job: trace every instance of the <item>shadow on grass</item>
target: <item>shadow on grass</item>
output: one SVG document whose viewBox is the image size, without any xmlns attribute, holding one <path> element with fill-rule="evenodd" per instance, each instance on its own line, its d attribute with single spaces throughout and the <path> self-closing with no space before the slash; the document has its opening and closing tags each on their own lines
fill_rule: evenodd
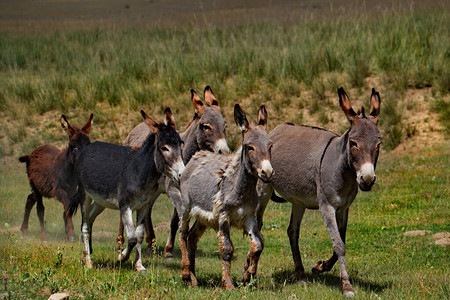
<svg viewBox="0 0 450 300">
<path fill-rule="evenodd" d="M 392 282 L 382 283 L 366 280 L 350 275 L 350 281 L 354 287 L 358 287 L 368 292 L 373 292 L 378 294 L 382 292 L 386 289 L 392 287 Z M 340 277 L 332 274 L 327 273 L 317 274 L 307 273 L 309 283 L 314 282 L 321 283 L 334 288 L 341 290 L 342 286 L 341 284 Z M 291 270 L 280 270 L 273 273 L 272 277 L 275 283 L 280 285 L 289 284 L 298 284 L 294 272 Z"/>
</svg>

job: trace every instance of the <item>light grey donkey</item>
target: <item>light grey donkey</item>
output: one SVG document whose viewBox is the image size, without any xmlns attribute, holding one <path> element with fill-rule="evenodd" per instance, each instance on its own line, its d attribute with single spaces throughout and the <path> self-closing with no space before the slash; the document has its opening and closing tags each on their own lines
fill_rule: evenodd
<svg viewBox="0 0 450 300">
<path fill-rule="evenodd" d="M 272 163 L 275 173 L 270 184 L 259 183 L 258 188 L 262 196 L 261 205 L 258 209 L 258 222 L 262 227 L 262 216 L 268 201 L 275 189 L 283 198 L 292 203 L 292 209 L 290 223 L 287 231 L 289 238 L 295 266 L 296 279 L 304 283 L 307 279 L 302 262 L 298 244 L 300 225 L 305 209 L 319 209 L 322 215 L 327 229 L 332 239 L 334 251 L 332 257 L 325 261 L 319 261 L 314 267 L 312 271 L 318 273 L 331 270 L 335 263 L 339 261 L 343 295 L 350 297 L 354 296 L 354 291 L 350 282 L 346 267 L 345 254 L 345 240 L 349 208 L 356 196 L 359 188 L 364 191 L 370 191 L 376 180 L 375 171 L 381 140 L 381 136 L 377 127 L 380 111 L 380 97 L 378 92 L 372 90 L 370 106 L 370 113 L 366 114 L 363 106 L 357 114 L 352 108 L 348 96 L 342 87 L 338 91 L 340 105 L 350 123 L 349 129 L 341 136 L 320 128 L 303 126 L 287 123 L 277 126 L 269 135 L 274 144 L 272 154 Z"/>
<path fill-rule="evenodd" d="M 180 245 L 182 256 L 182 277 L 185 282 L 190 283 L 194 286 L 198 284 L 195 274 L 195 254 L 198 241 L 208 227 L 218 230 L 219 244 L 223 267 L 222 284 L 227 290 L 234 288 L 230 273 L 232 255 L 234 250 L 230 237 L 230 227 L 244 228 L 251 238 L 251 244 L 244 270 L 242 281 L 246 283 L 256 274 L 258 261 L 263 248 L 264 243 L 258 227 L 255 213 L 258 202 L 256 186 L 258 178 L 265 182 L 269 182 L 273 174 L 273 170 L 270 162 L 272 143 L 265 130 L 267 119 L 267 113 L 264 105 L 258 110 L 258 126 L 251 126 L 240 106 L 236 104 L 234 110 L 234 117 L 236 123 L 243 133 L 242 147 L 233 155 L 223 155 L 202 151 L 196 154 L 187 165 L 181 179 L 181 186 L 182 202 L 174 204 L 180 217 Z M 197 219 L 189 230 L 189 221 L 192 218 Z"/>
<path fill-rule="evenodd" d="M 183 161 L 186 165 L 193 155 L 200 150 L 205 150 L 218 153 L 229 153 L 229 149 L 226 140 L 226 130 L 227 124 L 220 110 L 219 103 L 209 85 L 204 88 L 204 101 L 202 101 L 196 91 L 191 88 L 191 100 L 195 108 L 195 113 L 193 119 L 188 125 L 185 131 L 180 132 L 180 137 L 184 141 L 183 156 Z M 180 191 L 173 181 L 162 175 L 159 181 L 159 187 L 157 192 L 152 194 L 149 202 L 150 208 L 144 222 L 146 233 L 146 240 L 149 246 L 147 249 L 151 249 L 152 242 L 155 238 L 151 217 L 153 204 L 161 193 L 167 193 L 173 202 L 181 202 L 181 196 Z M 125 140 L 125 144 L 129 146 L 140 147 L 150 133 L 149 127 L 144 123 L 139 123 L 130 133 Z M 172 253 L 176 234 L 178 228 L 179 218 L 175 208 L 171 222 L 171 230 L 165 248 L 165 256 L 168 258 L 174 257 Z M 123 242 L 123 222 L 121 221 L 118 238 L 117 236 L 118 248 Z"/>
</svg>

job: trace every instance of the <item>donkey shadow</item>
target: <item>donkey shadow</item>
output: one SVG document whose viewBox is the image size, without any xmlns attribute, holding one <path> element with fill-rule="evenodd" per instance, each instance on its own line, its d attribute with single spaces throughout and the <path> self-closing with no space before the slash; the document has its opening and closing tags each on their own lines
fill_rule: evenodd
<svg viewBox="0 0 450 300">
<path fill-rule="evenodd" d="M 368 280 L 364 280 L 354 275 L 350 275 L 351 280 L 354 286 L 356 286 L 368 292 L 372 292 L 378 294 L 391 287 L 392 287 L 392 282 L 390 281 L 386 283 L 380 283 L 373 281 Z M 339 276 L 334 275 L 329 273 L 315 274 L 308 272 L 306 273 L 309 279 L 308 285 L 312 282 L 316 282 L 321 283 L 339 290 L 343 287 Z M 276 271 L 272 274 L 272 278 L 276 284 L 282 285 L 287 284 L 293 285 L 298 283 L 294 273 L 290 270 L 283 269 L 283 270 Z"/>
</svg>

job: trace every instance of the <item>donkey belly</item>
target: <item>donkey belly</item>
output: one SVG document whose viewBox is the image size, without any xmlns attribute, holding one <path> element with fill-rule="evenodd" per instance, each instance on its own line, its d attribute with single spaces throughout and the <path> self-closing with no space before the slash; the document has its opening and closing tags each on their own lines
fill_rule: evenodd
<svg viewBox="0 0 450 300">
<path fill-rule="evenodd" d="M 87 191 L 86 190 L 86 194 L 94 201 L 102 206 L 106 208 L 118 210 L 119 208 L 118 200 L 117 197 L 111 196 L 107 198 L 104 197 L 98 194 Z"/>
<path fill-rule="evenodd" d="M 321 158 L 324 150 L 329 140 L 336 135 L 328 131 L 285 123 L 278 126 L 269 134 L 273 142 L 272 157 L 271 163 L 275 171 L 271 184 L 274 189 L 284 198 L 292 203 L 312 209 L 318 209 L 317 199 L 316 201 L 317 191 L 316 180 Z"/>
</svg>

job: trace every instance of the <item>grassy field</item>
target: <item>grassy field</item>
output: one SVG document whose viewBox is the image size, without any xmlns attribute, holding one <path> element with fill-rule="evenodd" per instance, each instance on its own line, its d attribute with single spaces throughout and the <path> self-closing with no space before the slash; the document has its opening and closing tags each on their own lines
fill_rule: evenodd
<svg viewBox="0 0 450 300">
<path fill-rule="evenodd" d="M 53 200 L 47 201 L 46 220 L 50 238 L 46 243 L 40 243 L 37 217 L 32 213 L 29 237 L 24 239 L 18 229 L 23 211 L 24 201 L 28 193 L 26 179 L 22 170 L 16 170 L 11 162 L 3 162 L 0 175 L 2 198 L 0 205 L 1 228 L 10 227 L 2 230 L 0 237 L 2 252 L 0 259 L 0 276 L 8 278 L 6 288 L 12 298 L 46 298 L 52 292 L 65 291 L 75 298 L 83 296 L 87 299 L 107 298 L 134 299 L 147 297 L 151 299 L 162 298 L 185 299 L 212 298 L 235 299 L 287 298 L 294 299 L 332 299 L 341 297 L 338 266 L 328 274 L 312 275 L 309 268 L 318 260 L 328 258 L 332 250 L 331 242 L 318 212 L 310 211 L 305 215 L 300 240 L 302 255 L 311 283 L 304 287 L 295 282 L 289 244 L 286 233 L 290 208 L 289 204 L 270 204 L 266 213 L 263 233 L 266 243 L 258 271 L 259 278 L 249 285 L 230 292 L 223 291 L 220 287 L 221 266 L 216 235 L 213 231 L 207 231 L 199 244 L 197 270 L 200 287 L 192 288 L 184 286 L 181 279 L 180 252 L 176 251 L 174 260 L 166 260 L 162 253 L 168 231 L 167 222 L 172 211 L 169 199 L 159 199 L 154 210 L 154 221 L 157 226 L 157 245 L 155 257 L 145 256 L 144 264 L 149 272 L 145 275 L 138 275 L 128 261 L 122 267 L 115 262 L 114 236 L 117 226 L 118 212 L 109 210 L 100 215 L 94 226 L 94 268 L 90 271 L 81 266 L 80 259 L 82 246 L 80 242 L 70 243 L 65 242 L 61 207 Z M 347 258 L 350 277 L 359 299 L 445 299 L 450 296 L 449 283 L 449 247 L 435 245 L 432 235 L 441 232 L 449 232 L 450 203 L 449 176 L 450 161 L 449 157 L 450 143 L 445 143 L 439 147 L 422 151 L 413 156 L 399 156 L 385 153 L 381 156 L 377 174 L 379 179 L 373 192 L 359 194 L 351 210 L 348 229 Z M 243 237 L 241 232 L 232 229 L 232 238 L 236 249 L 232 267 L 233 280 L 239 281 L 249 244 L 247 237 Z M 411 230 L 430 230 L 426 236 L 408 237 L 403 234 Z M 79 227 L 79 218 L 75 217 L 75 226 Z"/>
<path fill-rule="evenodd" d="M 158 200 L 154 208 L 157 242 L 154 256 L 146 255 L 144 263 L 148 271 L 145 275 L 136 274 L 130 262 L 117 265 L 114 242 L 119 212 L 106 210 L 94 224 L 94 269 L 86 270 L 80 262 L 82 244 L 65 242 L 61 204 L 45 199 L 48 241 L 40 242 L 38 220 L 32 211 L 29 236 L 24 238 L 19 230 L 29 189 L 24 166 L 17 161 L 18 156 L 30 153 L 34 147 L 47 143 L 63 147 L 67 140 L 57 122 L 63 112 L 76 124 L 84 123 L 91 111 L 96 115 L 90 139 L 120 143 L 140 120 L 138 110 L 143 108 L 152 116 L 160 118 L 165 107 L 170 106 L 175 113 L 178 128 L 183 129 L 194 113 L 189 98 L 189 89 L 201 90 L 210 84 L 229 123 L 228 138 L 231 149 L 237 146 L 240 136 L 232 121 L 232 106 L 238 101 L 251 117 L 262 102 L 268 106 L 269 130 L 284 121 L 321 126 L 341 134 L 348 124 L 338 105 L 336 89 L 342 85 L 348 92 L 354 107 L 368 106 L 371 87 L 380 91 L 382 101 L 380 122 L 383 144 L 377 172 L 378 181 L 372 192 L 359 194 L 351 208 L 347 241 L 347 263 L 350 277 L 358 297 L 364 299 L 446 299 L 450 297 L 449 246 L 436 245 L 435 233 L 450 233 L 449 183 L 450 157 L 450 69 L 449 16 L 446 4 L 434 0 L 439 10 L 415 9 L 402 2 L 402 9 L 388 9 L 388 1 L 380 1 L 380 9 L 373 13 L 375 6 L 348 12 L 337 3 L 350 5 L 352 1 L 306 1 L 305 8 L 287 0 L 269 17 L 270 5 L 242 9 L 239 2 L 205 4 L 204 14 L 195 15 L 198 3 L 190 2 L 173 15 L 163 9 L 180 2 L 168 0 L 116 2 L 104 15 L 110 21 L 128 10 L 137 15 L 150 13 L 147 4 L 159 7 L 160 19 L 142 24 L 121 19 L 119 23 L 95 22 L 104 1 L 54 3 L 53 10 L 36 12 L 35 2 L 0 2 L 0 276 L 4 278 L 0 293 L 12 299 L 47 298 L 53 292 L 66 291 L 74 298 L 95 299 L 102 298 L 125 299 L 150 298 L 196 299 L 200 298 L 249 299 L 332 299 L 341 297 L 338 265 L 329 273 L 316 276 L 309 271 L 316 261 L 328 258 L 332 252 L 331 242 L 319 212 L 308 211 L 302 224 L 300 247 L 310 284 L 303 286 L 296 284 L 286 230 L 289 222 L 290 204 L 271 203 L 266 212 L 263 231 L 266 245 L 260 261 L 257 280 L 230 293 L 220 287 L 221 265 L 216 234 L 209 230 L 199 242 L 197 269 L 200 288 L 188 288 L 181 281 L 180 252 L 176 250 L 174 260 L 166 260 L 162 255 L 172 208 L 167 196 Z M 236 252 L 232 265 L 233 279 L 239 282 L 249 244 L 248 239 L 234 229 L 232 237 Z M 64 7 L 80 8 L 69 16 L 59 18 Z M 404 236 L 410 230 L 429 230 L 424 236 Z M 30 19 L 28 23 L 19 18 L 19 12 Z M 75 226 L 78 234 L 80 221 L 76 215 Z M 85 13 L 90 22 L 79 21 Z M 196 16 L 195 22 L 185 21 Z"/>
</svg>

